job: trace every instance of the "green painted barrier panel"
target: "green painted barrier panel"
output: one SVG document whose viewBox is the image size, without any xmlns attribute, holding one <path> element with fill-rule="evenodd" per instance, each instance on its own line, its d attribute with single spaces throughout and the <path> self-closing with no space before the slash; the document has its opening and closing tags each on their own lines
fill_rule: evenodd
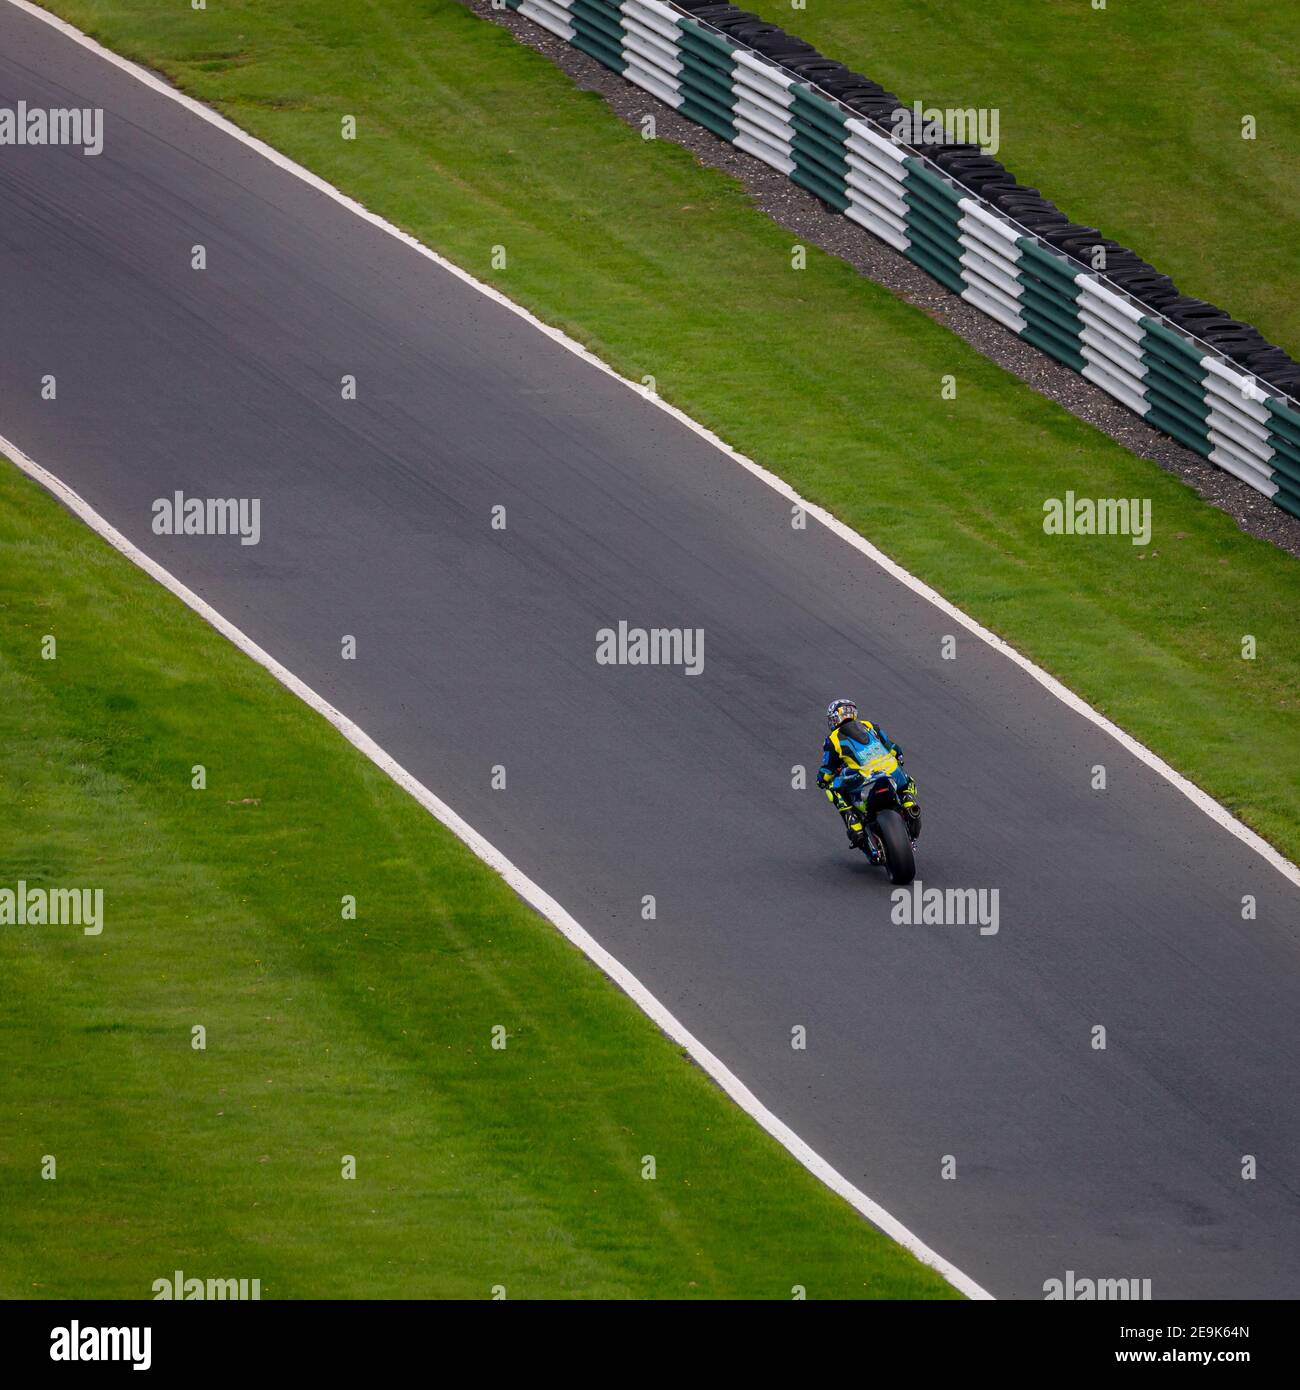
<svg viewBox="0 0 1300 1390">
<path fill-rule="evenodd" d="M 928 254 L 924 247 L 912 241 L 905 254 L 915 263 L 954 293 L 960 295 L 966 287 L 959 272 L 953 270 L 947 262 Z"/>
<path fill-rule="evenodd" d="M 802 83 L 796 83 L 788 89 L 793 102 L 798 106 L 805 108 L 814 115 L 843 128 L 848 120 L 847 113 L 831 101 Z"/>
<path fill-rule="evenodd" d="M 1193 363 L 1199 368 L 1205 354 L 1203 350 L 1156 320 L 1144 315 L 1139 321 L 1148 336 L 1155 338 L 1162 349 L 1168 349 Z M 1201 369 L 1202 377 L 1205 372 Z"/>
<path fill-rule="evenodd" d="M 1083 325 L 1079 310 L 1080 294 L 1077 285 L 1052 276 L 1040 276 L 1029 262 L 1022 258 L 1016 265 L 1014 278 L 1023 288 L 1022 298 L 1047 314 L 1068 319 L 1071 333 L 1082 333 Z"/>
<path fill-rule="evenodd" d="M 1069 286 L 1072 293 L 1078 294 L 1077 276 L 1081 273 L 1081 268 L 1062 258 L 1044 250 L 1036 242 L 1024 237 L 1016 239 L 1016 245 L 1022 252 L 1021 265 L 1031 269 L 1043 279 L 1049 279 L 1063 286 Z"/>
<path fill-rule="evenodd" d="M 805 140 L 800 139 L 797 132 L 795 138 L 790 144 L 797 166 L 805 168 L 830 181 L 844 193 L 846 188 L 848 172 L 847 161 L 836 162 L 821 150 L 812 146 Z"/>
<path fill-rule="evenodd" d="M 791 180 L 810 191 L 841 213 L 848 209 L 847 179 L 849 168 L 844 142 L 847 137 L 844 121 L 836 108 L 801 85 L 789 88 L 792 103 L 787 113 L 791 131 L 791 155 L 795 168 L 790 174 Z"/>
<path fill-rule="evenodd" d="M 1207 459 L 1211 451 L 1211 446 L 1207 437 L 1196 432 L 1154 402 L 1144 418 L 1147 423 L 1167 434 Z"/>
<path fill-rule="evenodd" d="M 1173 367 L 1151 354 L 1144 351 L 1140 360 L 1149 369 L 1143 384 L 1157 384 L 1169 398 L 1180 403 L 1202 422 L 1207 421 L 1210 411 L 1200 380 Z"/>
<path fill-rule="evenodd" d="M 792 99 L 791 111 L 833 140 L 841 141 L 845 138 L 847 116 L 824 99 L 797 85 L 789 89 Z"/>
<path fill-rule="evenodd" d="M 1044 306 L 1027 292 L 1023 292 L 1018 298 L 1020 316 L 1025 322 L 1055 333 L 1070 345 L 1070 350 L 1081 355 L 1083 350 L 1080 325 L 1077 318 L 1053 306 Z"/>
<path fill-rule="evenodd" d="M 683 100 L 678 110 L 729 142 L 734 142 L 737 132 L 732 108 L 735 98 L 732 89 L 734 62 L 734 47 L 718 36 L 704 30 L 685 18 L 679 18 L 677 22 L 679 31 L 678 51 L 683 67 L 676 77 Z"/>
<path fill-rule="evenodd" d="M 920 160 L 914 157 L 907 157 L 902 162 L 908 173 L 905 186 L 915 180 L 924 187 L 926 191 L 933 193 L 952 205 L 955 215 L 961 215 L 958 205 L 961 200 L 970 196 L 969 190 L 959 190 L 931 172 Z"/>
<path fill-rule="evenodd" d="M 912 220 L 907 224 L 910 238 L 914 243 L 924 245 L 931 255 L 940 259 L 950 266 L 955 273 L 961 274 L 960 260 L 961 248 L 955 240 L 945 235 L 937 234 L 922 221 Z"/>
<path fill-rule="evenodd" d="M 1144 396 L 1151 406 L 1146 418 L 1152 423 L 1197 452 L 1208 457 L 1212 447 L 1208 427 L 1209 408 L 1200 389 L 1186 377 L 1176 376 L 1157 358 L 1144 351 L 1142 359 L 1148 370 L 1144 383 Z"/>
<path fill-rule="evenodd" d="M 1286 456 L 1275 453 L 1270 462 L 1273 468 L 1273 480 L 1280 486 L 1285 485 L 1294 490 L 1300 488 L 1300 458 Z"/>
<path fill-rule="evenodd" d="M 921 210 L 929 216 L 936 224 L 955 229 L 955 235 L 960 233 L 960 213 L 956 212 L 950 205 L 917 188 L 911 180 L 904 182 L 902 196 L 905 203 Z"/>
<path fill-rule="evenodd" d="M 612 46 L 578 30 L 569 42 L 574 46 L 621 75 L 626 67 L 626 63 L 619 51 Z"/>
<path fill-rule="evenodd" d="M 617 13 L 597 6 L 592 0 L 571 0 L 569 13 L 579 31 L 586 30 L 607 39 L 620 49 L 625 37 L 624 28 Z"/>
<path fill-rule="evenodd" d="M 1300 485 L 1300 448 L 1274 434 L 1269 441 L 1274 451 L 1271 462 L 1274 469 L 1291 480 L 1295 485 Z"/>
<path fill-rule="evenodd" d="M 684 80 L 684 74 L 679 74 L 679 92 L 683 98 L 710 111 L 714 118 L 729 124 L 734 124 L 734 114 L 728 105 L 714 93 L 703 90 L 698 84 Z"/>
<path fill-rule="evenodd" d="M 592 39 L 590 33 L 584 33 L 579 29 L 568 42 L 588 56 L 621 74 L 628 66 L 622 54 L 609 43 L 603 43 L 598 39 Z"/>
<path fill-rule="evenodd" d="M 734 122 L 719 117 L 703 105 L 687 98 L 677 107 L 680 113 L 700 124 L 728 142 L 734 142 L 736 132 Z"/>
<path fill-rule="evenodd" d="M 1024 340 L 1039 348 L 1058 361 L 1080 372 L 1086 364 L 1086 360 L 1076 346 L 1070 345 L 1047 327 L 1038 325 L 1027 319 L 1025 328 L 1019 334 Z"/>
<path fill-rule="evenodd" d="M 812 150 L 818 153 L 825 161 L 835 165 L 843 165 L 847 168 L 847 150 L 843 139 L 834 139 L 818 127 L 813 126 L 793 111 L 790 115 L 789 124 L 794 135 L 798 137 Z"/>
<path fill-rule="evenodd" d="M 800 167 L 798 163 L 788 176 L 791 180 L 833 207 L 838 213 L 848 209 L 849 203 L 842 190 L 842 186 L 837 186 L 828 180 L 810 173 L 805 167 Z"/>
<path fill-rule="evenodd" d="M 1179 421 L 1184 428 L 1195 435 L 1210 447 L 1208 422 L 1184 399 L 1167 391 L 1158 383 L 1154 382 L 1148 376 L 1143 394 L 1152 409 L 1159 409 L 1163 414 Z"/>
<path fill-rule="evenodd" d="M 1265 403 L 1271 417 L 1271 428 L 1300 447 L 1300 413 L 1290 409 L 1271 396 Z"/>
<path fill-rule="evenodd" d="M 1075 278 L 1079 271 L 1072 264 L 1046 250 L 1028 237 L 1018 237 L 1015 243 L 1021 254 L 1017 263 L 1016 281 L 1023 288 L 1018 300 L 1019 313 L 1026 325 L 1019 335 L 1077 372 L 1088 364 L 1082 349 L 1081 335 L 1083 326 L 1078 309 L 1080 290 Z"/>
<path fill-rule="evenodd" d="M 702 28 L 693 22 L 680 16 L 677 20 L 682 46 L 693 47 L 697 51 L 709 52 L 713 55 L 718 55 L 729 62 L 734 61 L 735 46 L 717 34 Z"/>
<path fill-rule="evenodd" d="M 729 83 L 724 82 L 709 73 L 704 73 L 684 67 L 678 75 L 679 89 L 696 94 L 700 99 L 715 105 L 722 111 L 731 112 L 735 98 Z"/>
<path fill-rule="evenodd" d="M 907 210 L 905 221 L 908 226 L 918 226 L 943 245 L 951 245 L 956 255 L 961 255 L 960 240 L 960 229 L 957 223 L 943 218 L 931 208 L 918 200 L 906 191 L 902 196 Z"/>
<path fill-rule="evenodd" d="M 1272 500 L 1292 515 L 1300 516 L 1300 479 L 1293 475 L 1275 473 L 1272 480 L 1277 486 L 1277 491 L 1273 496 Z"/>
</svg>

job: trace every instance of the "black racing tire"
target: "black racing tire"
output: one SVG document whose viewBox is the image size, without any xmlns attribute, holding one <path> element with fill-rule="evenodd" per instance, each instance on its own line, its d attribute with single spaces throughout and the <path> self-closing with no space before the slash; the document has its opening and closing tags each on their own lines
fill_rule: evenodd
<svg viewBox="0 0 1300 1390">
<path fill-rule="evenodd" d="M 876 819 L 875 830 L 883 845 L 888 876 L 892 883 L 906 885 L 914 880 L 916 868 L 912 842 L 902 815 L 893 809 L 887 809 L 880 812 Z"/>
</svg>

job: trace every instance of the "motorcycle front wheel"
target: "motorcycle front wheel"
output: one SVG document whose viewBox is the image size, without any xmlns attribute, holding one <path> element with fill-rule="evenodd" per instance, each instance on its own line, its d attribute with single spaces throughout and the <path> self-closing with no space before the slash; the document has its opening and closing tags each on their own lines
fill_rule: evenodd
<svg viewBox="0 0 1300 1390">
<path fill-rule="evenodd" d="M 910 884 L 915 876 L 915 858 L 911 839 L 902 815 L 893 809 L 884 809 L 878 815 L 875 822 L 875 831 L 883 846 L 888 877 L 893 884 Z"/>
</svg>

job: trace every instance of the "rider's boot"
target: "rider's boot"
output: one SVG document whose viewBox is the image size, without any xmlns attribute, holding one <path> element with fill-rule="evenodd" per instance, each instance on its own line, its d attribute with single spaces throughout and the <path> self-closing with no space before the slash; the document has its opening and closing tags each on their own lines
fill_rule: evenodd
<svg viewBox="0 0 1300 1390">
<path fill-rule="evenodd" d="M 921 810 L 915 781 L 909 777 L 907 785 L 900 794 L 900 799 L 907 821 L 909 835 L 914 845 L 919 836 L 921 825 Z"/>
</svg>

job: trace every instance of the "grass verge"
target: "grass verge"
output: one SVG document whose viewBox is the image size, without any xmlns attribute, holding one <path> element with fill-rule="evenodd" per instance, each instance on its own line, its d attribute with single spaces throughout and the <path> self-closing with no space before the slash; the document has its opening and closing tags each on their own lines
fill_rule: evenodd
<svg viewBox="0 0 1300 1390">
<path fill-rule="evenodd" d="M 172 1275 L 261 1279 L 262 1297 L 489 1297 L 497 1284 L 511 1297 L 788 1297 L 799 1283 L 814 1297 L 955 1297 L 950 1286 L 856 1216 L 744 1116 L 631 1003 L 464 847 L 313 712 L 0 459 L 0 825 L 0 887 L 102 887 L 105 928 L 97 938 L 66 925 L 0 927 L 0 1052 L 8 1072 L 0 1096 L 0 1297 L 150 1298 L 152 1281 Z M 203 761 L 208 787 L 192 789 L 192 766 Z M 342 917 L 344 894 L 356 897 L 356 920 Z M 356 1158 L 355 1180 L 341 1177 L 345 1154 Z M 654 1181 L 641 1176 L 645 1154 L 658 1164 Z M 206 1029 L 206 1049 L 192 1047 L 194 1026 Z M 45 635 L 56 637 L 54 660 L 41 655 Z"/>
<path fill-rule="evenodd" d="M 1263 0 L 1235 0 L 1230 4 L 1188 4 L 1183 0 L 1117 1 L 1096 9 L 1086 0 L 1040 0 L 1036 3 L 969 4 L 967 0 L 818 0 L 794 12 L 783 0 L 757 0 L 748 7 L 897 93 L 902 100 L 940 108 L 985 107 L 999 111 L 1001 146 L 997 156 L 1024 183 L 1038 188 L 1078 222 L 1100 228 L 1173 277 L 1184 293 L 1213 301 L 1293 354 L 1300 355 L 1300 298 L 1293 292 L 1300 255 L 1300 143 L 1300 89 L 1293 74 L 1300 41 L 1300 7 Z M 1254 118 L 1254 139 L 1243 139 L 1244 118 Z"/>
</svg>

